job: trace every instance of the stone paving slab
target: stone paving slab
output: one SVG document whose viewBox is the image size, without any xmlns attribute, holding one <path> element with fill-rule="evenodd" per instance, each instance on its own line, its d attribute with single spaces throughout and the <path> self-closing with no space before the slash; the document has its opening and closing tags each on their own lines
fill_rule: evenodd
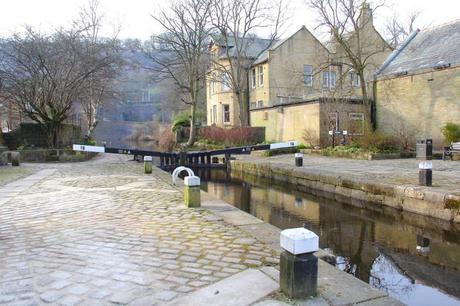
<svg viewBox="0 0 460 306">
<path fill-rule="evenodd" d="M 242 306 L 249 305 L 259 300 L 269 294 L 278 289 L 278 283 L 274 281 L 266 275 L 260 271 L 255 269 L 250 269 L 234 275 L 230 277 L 176 300 L 175 300 L 167 305 L 188 305 L 193 306 L 197 305 L 230 306 Z"/>
<path fill-rule="evenodd" d="M 182 194 L 164 180 L 164 173 L 154 168 L 154 175 L 143 175 L 142 164 L 127 161 L 127 156 L 106 155 L 87 162 L 71 164 L 52 164 L 57 170 L 43 172 L 15 183 L 16 192 L 0 205 L 0 305 L 108 305 L 113 304 L 146 305 L 163 304 L 200 289 L 248 269 L 261 267 L 277 261 L 277 256 L 268 246 L 253 239 L 247 234 L 204 209 L 185 209 L 182 203 Z"/>
</svg>

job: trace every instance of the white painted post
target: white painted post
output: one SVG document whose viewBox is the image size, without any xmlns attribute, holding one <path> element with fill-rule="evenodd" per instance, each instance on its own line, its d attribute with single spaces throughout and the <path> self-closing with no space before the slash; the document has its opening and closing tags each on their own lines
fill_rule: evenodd
<svg viewBox="0 0 460 306">
<path fill-rule="evenodd" d="M 144 172 L 147 174 L 151 174 L 152 172 L 153 160 L 152 156 L 144 156 Z"/>
<path fill-rule="evenodd" d="M 318 259 L 313 253 L 319 250 L 319 238 L 315 233 L 304 228 L 294 228 L 281 231 L 280 237 L 280 245 L 284 250 L 280 256 L 280 288 L 289 298 L 305 298 L 316 295 L 317 290 L 318 268 Z"/>
</svg>

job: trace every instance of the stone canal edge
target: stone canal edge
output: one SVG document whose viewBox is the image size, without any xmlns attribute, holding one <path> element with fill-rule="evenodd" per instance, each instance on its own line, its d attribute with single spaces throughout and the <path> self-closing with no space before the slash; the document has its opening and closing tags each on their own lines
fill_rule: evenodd
<svg viewBox="0 0 460 306">
<path fill-rule="evenodd" d="M 246 305 L 263 306 L 288 305 L 284 303 L 272 300 L 267 292 L 273 293 L 279 289 L 279 266 L 265 266 L 258 269 L 249 269 L 181 297 L 172 301 L 167 305 Z M 384 292 L 377 289 L 347 273 L 340 270 L 321 259 L 331 255 L 321 249 L 315 255 L 319 257 L 318 266 L 318 298 L 302 301 L 295 301 L 300 305 L 352 305 L 356 304 L 363 305 L 404 305 Z M 280 244 L 280 229 L 253 216 L 204 191 L 201 191 L 201 207 L 213 213 L 213 221 L 222 221 L 237 228 L 257 240 L 269 246 L 279 256 L 282 251 Z M 157 176 L 166 182 L 171 183 L 171 176 L 166 172 L 161 171 Z M 183 188 L 179 186 L 170 185 L 182 193 Z M 258 293 L 257 301 L 253 303 Z M 255 281 L 259 284 L 254 287 Z M 265 292 L 265 296 L 261 295 Z"/>
<path fill-rule="evenodd" d="M 355 204 L 373 209 L 380 206 L 387 206 L 398 210 L 436 218 L 455 223 L 460 223 L 460 194 L 441 191 L 425 187 L 396 185 L 367 181 L 360 179 L 351 179 L 344 176 L 313 169 L 299 168 L 285 164 L 269 163 L 257 163 L 241 160 L 231 160 L 232 175 L 238 176 L 249 175 L 272 180 L 279 183 L 292 185 L 300 191 L 307 191 L 312 190 L 316 191 L 317 195 L 344 203 Z"/>
</svg>

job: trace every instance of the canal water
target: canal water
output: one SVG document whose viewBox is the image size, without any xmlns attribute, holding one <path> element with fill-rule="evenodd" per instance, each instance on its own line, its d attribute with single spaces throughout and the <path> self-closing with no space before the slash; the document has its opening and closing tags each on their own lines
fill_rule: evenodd
<svg viewBox="0 0 460 306">
<path fill-rule="evenodd" d="M 381 207 L 371 210 L 358 203 L 342 203 L 322 197 L 316 196 L 312 193 L 301 192 L 290 187 L 248 176 L 237 178 L 223 170 L 212 170 L 197 171 L 202 179 L 202 189 L 252 215 L 281 229 L 300 227 L 304 224 L 320 236 L 320 247 L 336 256 L 336 267 L 366 282 L 408 305 L 460 305 L 460 228 L 450 223 Z"/>
</svg>

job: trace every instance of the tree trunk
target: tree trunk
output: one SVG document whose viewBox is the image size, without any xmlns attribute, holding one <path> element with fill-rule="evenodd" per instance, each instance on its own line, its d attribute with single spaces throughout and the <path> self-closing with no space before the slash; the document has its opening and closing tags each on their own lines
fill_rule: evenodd
<svg viewBox="0 0 460 306">
<path fill-rule="evenodd" d="M 193 146 L 195 142 L 196 136 L 196 127 L 195 123 L 196 111 L 196 101 L 192 101 L 191 109 L 190 124 L 190 129 L 189 138 L 187 144 L 187 146 Z"/>
<path fill-rule="evenodd" d="M 239 112 L 240 125 L 243 126 L 248 126 L 249 124 L 249 119 L 248 106 L 247 97 L 240 92 L 239 93 L 235 93 L 235 94 L 237 98 L 239 109 L 240 114 Z"/>
</svg>

